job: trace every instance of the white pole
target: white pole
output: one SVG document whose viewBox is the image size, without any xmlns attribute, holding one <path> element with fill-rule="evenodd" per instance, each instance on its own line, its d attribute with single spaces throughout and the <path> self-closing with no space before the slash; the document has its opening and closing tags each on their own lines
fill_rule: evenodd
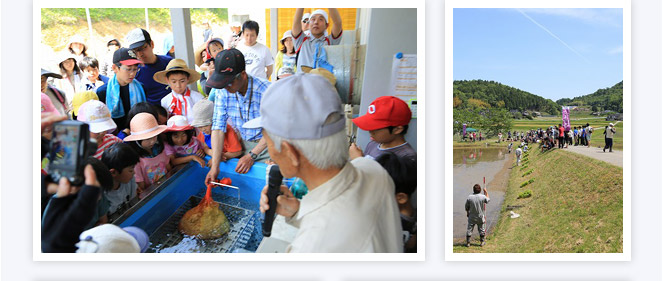
<svg viewBox="0 0 663 281">
<path fill-rule="evenodd" d="M 149 33 L 150 28 L 149 27 L 149 21 L 148 12 L 148 8 L 145 8 L 145 17 L 146 29 Z"/>
<path fill-rule="evenodd" d="M 88 26 L 89 32 L 89 37 L 88 42 L 93 42 L 93 33 L 89 8 L 85 8 L 86 12 Z M 92 51 L 90 55 L 92 55 L 96 56 L 96 52 L 94 52 L 88 48 L 88 51 Z M 89 43 L 86 45 L 90 46 Z"/>
</svg>

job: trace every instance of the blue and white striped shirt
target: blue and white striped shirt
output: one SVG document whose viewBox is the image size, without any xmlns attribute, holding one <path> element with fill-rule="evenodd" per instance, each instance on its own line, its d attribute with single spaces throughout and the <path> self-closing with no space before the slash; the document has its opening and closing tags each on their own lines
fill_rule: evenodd
<svg viewBox="0 0 663 281">
<path fill-rule="evenodd" d="M 245 122 L 260 116 L 260 102 L 263 95 L 271 83 L 267 80 L 247 75 L 249 78 L 247 90 L 244 96 L 238 93 L 230 93 L 225 89 L 213 89 L 209 94 L 215 93 L 213 121 L 212 130 L 220 130 L 226 133 L 226 126 L 229 117 L 232 126 L 239 132 L 243 140 L 252 141 L 259 141 L 262 137 L 261 128 L 253 129 L 246 129 L 242 127 Z M 251 101 L 249 103 L 249 97 L 251 97 Z"/>
</svg>

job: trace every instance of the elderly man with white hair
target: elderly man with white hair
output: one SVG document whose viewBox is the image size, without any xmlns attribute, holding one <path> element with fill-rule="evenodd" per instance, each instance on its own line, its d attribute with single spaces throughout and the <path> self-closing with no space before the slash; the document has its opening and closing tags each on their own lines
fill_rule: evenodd
<svg viewBox="0 0 663 281">
<path fill-rule="evenodd" d="M 394 194 L 394 184 L 387 172 L 375 161 L 361 157 L 348 162 L 348 144 L 345 132 L 345 120 L 339 96 L 331 84 L 320 75 L 299 73 L 274 83 L 266 92 L 261 102 L 261 116 L 245 124 L 245 127 L 262 127 L 270 156 L 278 165 L 284 177 L 297 177 L 303 180 L 310 191 L 301 201 L 295 198 L 286 186 L 281 186 L 282 195 L 278 196 L 276 213 L 285 217 L 287 223 L 299 228 L 294 240 L 286 247 L 286 252 L 402 252 L 403 247 L 400 217 Z M 260 209 L 264 213 L 269 207 L 265 186 L 261 196 Z"/>
</svg>

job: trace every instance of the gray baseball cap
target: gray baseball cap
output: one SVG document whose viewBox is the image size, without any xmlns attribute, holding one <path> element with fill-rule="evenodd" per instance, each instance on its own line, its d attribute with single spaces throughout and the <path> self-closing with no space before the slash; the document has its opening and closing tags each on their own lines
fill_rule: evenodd
<svg viewBox="0 0 663 281">
<path fill-rule="evenodd" d="M 243 124 L 244 128 L 262 128 L 278 136 L 288 139 L 320 139 L 342 131 L 345 127 L 345 119 L 340 98 L 334 87 L 323 77 L 319 75 L 303 73 L 298 73 L 273 83 L 268 89 L 261 99 L 260 112 L 261 116 Z M 328 117 L 334 114 L 340 115 L 338 120 L 328 123 Z"/>
</svg>

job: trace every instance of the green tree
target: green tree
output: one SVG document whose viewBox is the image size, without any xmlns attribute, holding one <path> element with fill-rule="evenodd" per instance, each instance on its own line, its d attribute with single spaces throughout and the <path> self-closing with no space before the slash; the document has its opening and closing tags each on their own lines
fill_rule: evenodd
<svg viewBox="0 0 663 281">
<path fill-rule="evenodd" d="M 506 109 L 500 108 L 498 109 L 494 108 L 487 111 L 482 121 L 482 129 L 486 131 L 488 137 L 495 136 L 500 132 L 505 132 L 511 130 L 512 126 L 512 119 L 510 113 Z"/>
</svg>

